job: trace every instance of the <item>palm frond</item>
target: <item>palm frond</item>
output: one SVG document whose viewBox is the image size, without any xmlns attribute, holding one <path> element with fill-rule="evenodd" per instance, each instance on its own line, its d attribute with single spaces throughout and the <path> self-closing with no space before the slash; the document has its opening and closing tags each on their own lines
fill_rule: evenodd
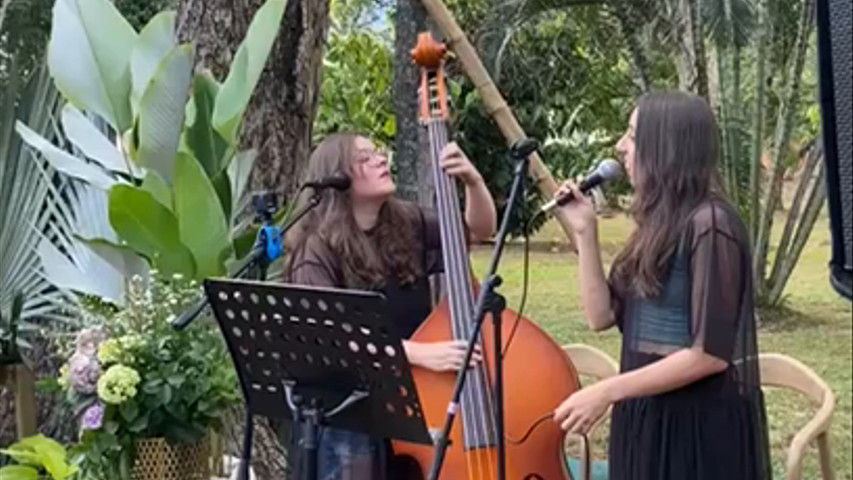
<svg viewBox="0 0 853 480">
<path fill-rule="evenodd" d="M 702 11 L 706 32 L 710 39 L 719 46 L 726 47 L 736 46 L 740 48 L 746 47 L 750 42 L 757 23 L 757 14 L 753 0 L 704 0 L 702 4 Z"/>
<path fill-rule="evenodd" d="M 40 68 L 26 81 L 12 74 L 11 82 L 3 97 L 3 104 L 0 108 L 0 227 L 0 310 L 8 313 L 3 316 L 4 330 L 12 331 L 11 322 L 16 322 L 15 330 L 20 332 L 34 329 L 30 323 L 34 319 L 49 316 L 59 319 L 67 319 L 63 312 L 74 303 L 45 277 L 37 252 L 37 246 L 43 233 L 50 229 L 55 199 L 50 196 L 50 171 L 46 164 L 26 149 L 14 129 L 17 120 L 25 121 L 35 130 L 46 136 L 52 136 L 52 120 L 59 111 L 59 94 L 53 86 L 46 68 Z M 20 297 L 20 311 L 15 315 L 9 314 Z M 18 336 L 18 348 L 26 350 L 26 340 Z"/>
</svg>

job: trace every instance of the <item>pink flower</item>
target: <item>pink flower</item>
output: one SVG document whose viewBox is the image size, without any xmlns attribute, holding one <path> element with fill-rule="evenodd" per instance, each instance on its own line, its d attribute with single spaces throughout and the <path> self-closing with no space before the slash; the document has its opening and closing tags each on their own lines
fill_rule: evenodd
<svg viewBox="0 0 853 480">
<path fill-rule="evenodd" d="M 97 402 L 86 409 L 81 419 L 81 429 L 95 430 L 101 428 L 105 409 L 104 404 Z"/>
<path fill-rule="evenodd" d="M 91 394 L 95 392 L 97 384 L 101 371 L 100 365 L 95 356 L 87 355 L 78 351 L 69 360 L 68 384 L 72 388 L 80 393 L 87 394 Z"/>
<path fill-rule="evenodd" d="M 101 342 L 105 340 L 106 336 L 102 328 L 88 328 L 80 331 L 76 338 L 76 352 L 84 354 L 93 357 L 97 355 L 98 348 Z"/>
</svg>

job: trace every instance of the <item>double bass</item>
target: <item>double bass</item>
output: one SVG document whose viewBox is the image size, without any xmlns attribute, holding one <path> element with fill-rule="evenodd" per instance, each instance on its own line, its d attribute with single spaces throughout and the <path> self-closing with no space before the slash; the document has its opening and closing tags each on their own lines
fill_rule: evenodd
<svg viewBox="0 0 853 480">
<path fill-rule="evenodd" d="M 552 419 L 552 412 L 562 401 L 579 388 L 577 373 L 564 351 L 545 333 L 529 320 L 510 310 L 505 310 L 502 317 L 504 400 L 504 428 L 507 480 L 568 480 L 563 445 L 564 434 Z M 412 55 L 421 72 L 419 93 L 420 121 L 428 132 L 447 288 L 447 294 L 410 339 L 417 342 L 432 342 L 468 339 L 474 327 L 472 319 L 475 307 L 475 285 L 469 264 L 467 245 L 455 180 L 444 173 L 439 164 L 439 154 L 448 141 L 447 126 L 449 116 L 444 74 L 446 46 L 433 40 L 429 33 L 421 33 Z M 494 399 L 491 386 L 494 380 L 493 325 L 488 314 L 484 320 L 480 340 L 484 360 L 469 371 L 460 400 L 460 413 L 450 433 L 450 442 L 439 480 L 495 480 L 497 468 L 496 418 L 493 407 Z M 412 366 L 413 376 L 428 429 L 440 432 L 454 389 L 456 373 L 436 372 Z M 433 456 L 433 447 L 395 441 L 392 445 L 395 465 L 409 465 L 405 479 L 427 479 Z M 401 480 L 398 472 L 393 480 Z"/>
</svg>

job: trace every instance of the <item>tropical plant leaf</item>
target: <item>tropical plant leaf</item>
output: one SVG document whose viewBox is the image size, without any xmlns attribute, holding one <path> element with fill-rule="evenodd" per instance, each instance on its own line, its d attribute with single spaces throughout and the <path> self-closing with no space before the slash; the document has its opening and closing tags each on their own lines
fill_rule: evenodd
<svg viewBox="0 0 853 480">
<path fill-rule="evenodd" d="M 69 320 L 57 313 L 60 307 L 73 308 L 62 291 L 53 286 L 43 274 L 36 248 L 43 232 L 51 228 L 53 204 L 63 201 L 51 195 L 47 174 L 53 172 L 46 161 L 33 158 L 33 154 L 15 131 L 17 119 L 30 124 L 35 135 L 52 135 L 52 117 L 59 114 L 59 93 L 53 85 L 46 68 L 38 68 L 27 80 L 13 67 L 9 72 L 9 82 L 5 91 L 0 96 L 0 226 L 0 310 L 5 318 L 0 319 L 0 331 L 11 331 L 10 322 L 15 321 L 17 332 L 32 332 L 28 320 L 40 315 L 52 320 Z M 27 342 L 18 335 L 17 346 L 24 361 L 28 361 Z M 5 313 L 20 309 L 14 320 Z M 57 324 L 51 324 L 50 328 L 57 328 Z"/>
<path fill-rule="evenodd" d="M 167 274 L 179 273 L 189 277 L 195 277 L 195 267 L 191 253 L 180 241 L 177 218 L 147 191 L 134 187 L 119 184 L 109 192 L 109 213 L 110 223 L 121 239 L 134 249 L 149 258 L 155 267 Z"/>
<path fill-rule="evenodd" d="M 190 112 L 188 120 L 189 124 L 185 134 L 185 142 L 195 157 L 201 164 L 209 177 L 213 178 L 223 170 L 225 162 L 228 144 L 222 136 L 214 129 L 212 124 L 214 107 L 219 89 L 219 85 L 209 72 L 202 72 L 194 75 L 192 98 L 189 107 Z"/>
<path fill-rule="evenodd" d="M 215 177 L 210 180 L 220 201 L 225 218 L 227 219 L 231 218 L 232 210 L 232 203 L 231 182 L 228 176 L 227 170 L 221 170 Z"/>
<path fill-rule="evenodd" d="M 147 191 L 161 204 L 170 210 L 174 210 L 172 195 L 172 193 L 169 187 L 161 177 L 155 171 L 148 171 L 141 185 L 142 189 Z"/>
<path fill-rule="evenodd" d="M 53 284 L 66 290 L 99 296 L 118 305 L 122 304 L 126 272 L 107 261 L 86 245 L 80 238 L 85 237 L 95 238 L 100 237 L 114 241 L 118 238 L 109 224 L 108 217 L 107 195 L 103 191 L 82 183 L 72 186 L 68 183 L 62 192 L 56 191 L 54 195 L 67 199 L 67 202 L 58 202 L 52 210 L 54 221 L 46 235 L 39 242 L 38 251 L 45 275 Z"/>
<path fill-rule="evenodd" d="M 257 157 L 257 151 L 253 149 L 249 149 L 238 153 L 228 166 L 228 177 L 232 183 L 230 189 L 232 200 L 231 212 L 239 212 L 238 206 L 245 195 L 246 187 L 248 183 L 254 163 Z"/>
<path fill-rule="evenodd" d="M 4 480 L 38 480 L 38 472 L 34 467 L 23 465 L 12 465 L 0 468 L 0 477 Z"/>
<path fill-rule="evenodd" d="M 98 163 L 107 170 L 133 176 L 135 172 L 131 171 L 129 164 L 114 144 L 80 111 L 71 104 L 67 104 L 63 107 L 62 116 L 62 123 L 65 135 L 69 141 L 79 148 L 85 156 Z"/>
<path fill-rule="evenodd" d="M 178 149 L 192 74 L 192 46 L 182 45 L 174 48 L 163 60 L 142 96 L 138 121 L 138 132 L 136 160 L 139 165 L 157 172 L 167 183 L 171 184 L 174 168 L 174 162 Z"/>
<path fill-rule="evenodd" d="M 225 274 L 224 260 L 230 252 L 228 223 L 221 206 L 219 198 L 210 180 L 197 160 L 182 151 L 177 158 L 175 174 L 174 197 L 181 242 L 189 248 L 193 255 L 197 266 L 196 277 L 200 279 Z"/>
<path fill-rule="evenodd" d="M 150 268 L 145 258 L 127 246 L 118 245 L 102 238 L 93 238 L 89 239 L 77 238 L 77 240 L 83 243 L 91 250 L 114 267 L 121 272 L 126 279 L 139 275 L 146 283 L 149 276 Z"/>
<path fill-rule="evenodd" d="M 132 93 L 131 102 L 134 112 L 138 114 L 140 101 L 152 78 L 156 72 L 160 63 L 176 45 L 175 36 L 175 27 L 176 13 L 172 11 L 167 11 L 156 14 L 141 31 L 138 39 L 131 55 L 130 66 L 132 81 Z"/>
<path fill-rule="evenodd" d="M 57 87 L 71 102 L 81 108 L 98 114 L 121 133 L 132 126 L 132 119 L 130 103 L 131 81 L 129 64 L 132 51 L 138 35 L 112 3 L 99 0 L 58 0 L 54 3 L 51 37 L 48 47 L 48 64 Z"/>
<path fill-rule="evenodd" d="M 41 153 L 45 159 L 49 161 L 53 168 L 71 177 L 82 180 L 98 188 L 105 190 L 120 182 L 117 178 L 111 177 L 104 169 L 97 165 L 86 161 L 60 149 L 18 120 L 16 127 L 16 131 L 27 144 Z"/>
<path fill-rule="evenodd" d="M 265 4 L 257 11 L 249 27 L 246 37 L 239 47 L 231 64 L 229 73 L 217 96 L 213 117 L 213 126 L 227 142 L 235 145 L 242 116 L 249 103 L 252 94 L 263 70 L 273 44 L 277 35 L 286 4 L 286 0 L 267 0 Z"/>
</svg>

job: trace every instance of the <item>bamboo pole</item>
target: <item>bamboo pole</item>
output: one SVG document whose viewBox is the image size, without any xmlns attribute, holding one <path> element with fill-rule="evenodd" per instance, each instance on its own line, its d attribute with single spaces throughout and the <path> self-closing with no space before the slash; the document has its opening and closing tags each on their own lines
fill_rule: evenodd
<svg viewBox="0 0 853 480">
<path fill-rule="evenodd" d="M 422 4 L 444 34 L 449 47 L 455 52 L 465 72 L 472 81 L 481 97 L 488 113 L 496 123 L 510 146 L 514 141 L 527 137 L 512 111 L 498 90 L 475 50 L 442 0 L 421 0 Z M 535 151 L 530 157 L 530 176 L 543 195 L 550 199 L 558 189 L 558 184 Z M 562 216 L 556 215 L 558 221 L 566 235 L 571 249 L 575 250 L 571 228 Z"/>
</svg>

